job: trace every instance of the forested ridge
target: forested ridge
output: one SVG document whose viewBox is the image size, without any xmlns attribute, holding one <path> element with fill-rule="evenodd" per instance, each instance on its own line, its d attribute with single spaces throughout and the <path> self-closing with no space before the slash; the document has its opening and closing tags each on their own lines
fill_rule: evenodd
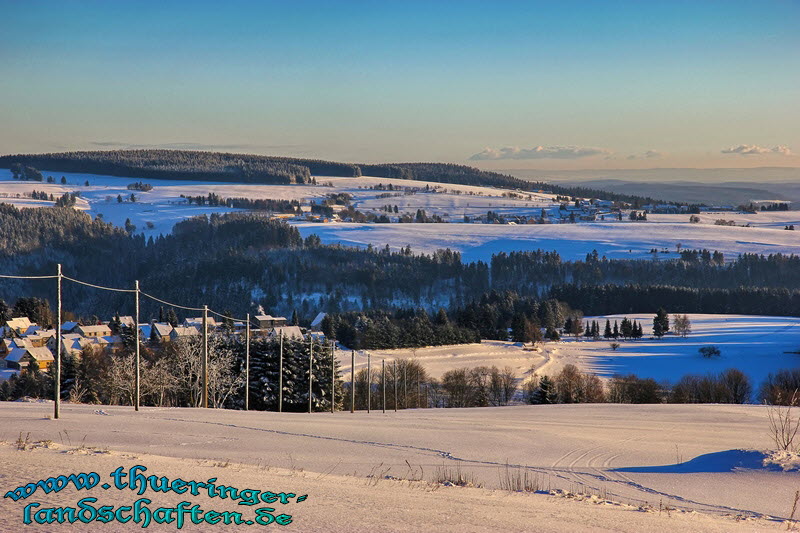
<svg viewBox="0 0 800 533">
<path fill-rule="evenodd" d="M 310 320 L 318 311 L 339 312 L 373 310 L 424 309 L 433 314 L 443 307 L 450 315 L 494 291 L 540 300 L 557 299 L 587 314 L 651 312 L 664 305 L 672 312 L 696 312 L 780 315 L 800 315 L 800 256 L 747 254 L 726 263 L 710 251 L 684 251 L 680 258 L 664 260 L 609 260 L 590 253 L 584 261 L 565 261 L 554 251 L 500 253 L 488 262 L 463 263 L 459 253 L 447 250 L 420 256 L 408 248 L 392 251 L 388 247 L 361 249 L 322 244 L 315 235 L 303 240 L 295 227 L 251 213 L 203 216 L 178 223 L 171 235 L 145 239 L 70 208 L 21 209 L 0 204 L 0 274 L 52 275 L 60 262 L 66 275 L 104 286 L 130 288 L 138 278 L 143 290 L 160 298 L 196 308 L 206 304 L 216 310 L 229 310 L 239 316 L 262 307 L 266 312 L 288 315 L 296 310 L 303 320 Z M 104 292 L 73 284 L 64 284 L 65 308 L 85 316 L 108 316 L 116 312 L 130 314 L 130 295 Z M 55 291 L 53 280 L 3 280 L 0 284 L 0 298 L 11 301 L 21 297 L 38 296 L 54 301 Z M 158 311 L 155 305 L 145 301 L 142 314 L 149 317 Z"/>
<path fill-rule="evenodd" d="M 587 188 L 556 185 L 542 182 L 532 182 L 496 172 L 485 171 L 464 165 L 440 163 L 406 163 L 366 164 L 344 163 L 311 159 L 200 151 L 141 149 L 127 150 L 81 151 L 57 153 L 5 155 L 0 157 L 0 168 L 10 168 L 14 165 L 45 171 L 82 173 L 146 179 L 172 179 L 274 184 L 307 183 L 314 176 L 358 177 L 363 175 L 379 177 L 515 189 L 530 191 L 544 190 L 560 195 L 606 199 L 631 203 L 636 207 L 650 203 L 669 203 L 656 199 Z"/>
</svg>

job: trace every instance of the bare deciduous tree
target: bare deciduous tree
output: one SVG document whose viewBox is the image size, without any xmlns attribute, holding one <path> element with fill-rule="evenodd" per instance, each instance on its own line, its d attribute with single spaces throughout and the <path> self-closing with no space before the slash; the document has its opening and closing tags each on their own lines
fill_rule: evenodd
<svg viewBox="0 0 800 533">
<path fill-rule="evenodd" d="M 691 332 L 691 323 L 688 315 L 685 314 L 681 315 L 677 314 L 673 316 L 673 329 L 675 333 L 683 337 L 687 337 Z"/>
<path fill-rule="evenodd" d="M 770 434 L 776 446 L 779 450 L 792 451 L 798 451 L 799 447 L 795 444 L 795 440 L 800 429 L 800 415 L 796 414 L 794 409 L 797 405 L 798 401 L 798 392 L 796 389 L 787 405 L 774 405 L 768 406 L 767 411 L 769 423 Z"/>
</svg>

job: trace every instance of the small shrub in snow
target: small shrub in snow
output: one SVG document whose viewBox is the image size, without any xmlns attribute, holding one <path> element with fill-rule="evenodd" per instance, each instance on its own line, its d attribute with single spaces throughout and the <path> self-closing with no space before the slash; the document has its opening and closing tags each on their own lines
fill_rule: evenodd
<svg viewBox="0 0 800 533">
<path fill-rule="evenodd" d="M 712 358 L 721 356 L 721 352 L 718 347 L 711 345 L 707 346 L 704 346 L 699 349 L 699 353 L 705 358 Z"/>
</svg>

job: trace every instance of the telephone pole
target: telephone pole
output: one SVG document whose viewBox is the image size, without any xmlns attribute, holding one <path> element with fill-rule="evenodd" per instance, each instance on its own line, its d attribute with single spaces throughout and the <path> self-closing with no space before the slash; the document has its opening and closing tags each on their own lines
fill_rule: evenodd
<svg viewBox="0 0 800 533">
<path fill-rule="evenodd" d="M 245 371 L 245 381 L 246 379 L 245 388 L 245 411 L 249 411 L 249 403 L 250 381 L 249 377 L 250 373 L 250 316 L 249 312 L 246 316 L 246 328 L 245 351 L 246 360 Z"/>
<path fill-rule="evenodd" d="M 314 337 L 310 336 L 310 341 L 309 364 L 309 377 L 308 400 L 308 413 L 312 413 L 312 380 L 313 358 L 313 338 Z"/>
<path fill-rule="evenodd" d="M 279 357 L 279 375 L 278 408 L 278 413 L 282 412 L 283 390 L 283 331 L 280 332 Z"/>
<path fill-rule="evenodd" d="M 335 411 L 335 402 L 336 398 L 335 393 L 335 341 L 331 340 L 331 397 L 331 413 L 333 414 Z"/>
<path fill-rule="evenodd" d="M 140 388 L 141 383 L 140 378 L 140 353 L 139 330 L 139 316 L 140 312 L 139 297 L 139 281 L 135 279 L 135 311 L 134 324 L 135 346 L 135 398 L 134 403 L 135 411 L 139 411 L 140 405 Z"/>
<path fill-rule="evenodd" d="M 398 408 L 398 396 L 397 398 L 398 390 L 398 380 L 397 365 L 397 361 L 395 358 L 394 363 L 394 411 L 397 412 Z"/>
<path fill-rule="evenodd" d="M 203 328 L 202 337 L 203 335 L 203 357 L 202 366 L 203 379 L 202 387 L 203 385 L 202 394 L 202 404 L 204 408 L 208 408 L 208 319 L 208 309 L 207 305 L 204 305 L 203 310 L 202 324 Z"/>
<path fill-rule="evenodd" d="M 355 350 L 351 350 L 351 401 L 350 412 L 354 414 L 355 408 L 355 377 L 354 379 L 355 373 L 354 363 L 355 357 Z"/>
<path fill-rule="evenodd" d="M 371 407 L 371 355 L 368 351 L 367 358 L 368 356 L 367 377 L 367 413 L 370 413 Z"/>
<path fill-rule="evenodd" d="M 385 415 L 386 409 L 386 388 L 385 363 L 385 359 L 382 359 L 382 374 L 381 378 L 382 386 L 382 411 Z"/>
<path fill-rule="evenodd" d="M 62 346 L 61 325 L 62 303 L 62 264 L 57 264 L 57 307 L 56 344 L 56 368 L 55 385 L 54 408 L 54 419 L 58 419 L 60 415 L 61 373 L 61 352 Z"/>
</svg>

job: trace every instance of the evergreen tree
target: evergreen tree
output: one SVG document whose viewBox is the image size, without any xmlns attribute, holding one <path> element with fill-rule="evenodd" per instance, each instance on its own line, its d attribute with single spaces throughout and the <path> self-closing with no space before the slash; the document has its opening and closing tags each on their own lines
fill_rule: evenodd
<svg viewBox="0 0 800 533">
<path fill-rule="evenodd" d="M 177 327 L 179 321 L 176 313 L 174 309 L 170 308 L 167 314 L 167 322 L 173 327 Z"/>
<path fill-rule="evenodd" d="M 607 339 L 611 338 L 613 334 L 611 329 L 610 320 L 607 319 L 603 336 Z"/>
<path fill-rule="evenodd" d="M 663 308 L 659 308 L 653 321 L 653 333 L 657 338 L 661 338 L 669 331 L 670 327 L 669 320 L 669 316 Z"/>
<path fill-rule="evenodd" d="M 612 337 L 616 339 L 617 338 L 621 335 L 620 334 L 618 326 L 618 322 L 615 320 L 614 324 L 613 329 Z"/>
<path fill-rule="evenodd" d="M 553 381 L 547 376 L 543 376 L 539 381 L 539 385 L 532 398 L 532 402 L 536 404 L 552 404 L 556 403 L 557 395 Z"/>
</svg>

